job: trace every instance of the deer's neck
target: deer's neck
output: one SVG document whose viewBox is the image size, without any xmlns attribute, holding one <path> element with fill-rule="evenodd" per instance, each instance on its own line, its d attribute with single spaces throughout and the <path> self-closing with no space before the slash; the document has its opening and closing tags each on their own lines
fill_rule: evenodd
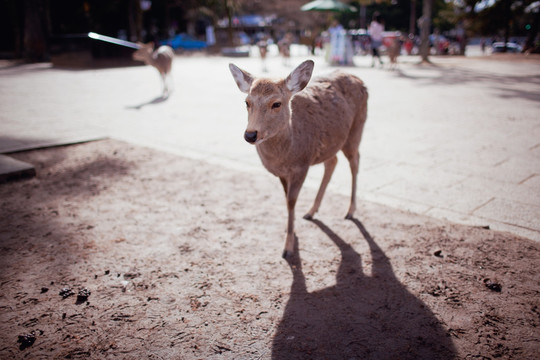
<svg viewBox="0 0 540 360">
<path fill-rule="evenodd" d="M 292 160 L 295 155 L 293 149 L 293 135 L 291 127 L 288 126 L 272 137 L 257 146 L 257 151 L 265 167 L 272 173 L 277 176 L 282 176 L 287 173 L 287 170 Z"/>
</svg>

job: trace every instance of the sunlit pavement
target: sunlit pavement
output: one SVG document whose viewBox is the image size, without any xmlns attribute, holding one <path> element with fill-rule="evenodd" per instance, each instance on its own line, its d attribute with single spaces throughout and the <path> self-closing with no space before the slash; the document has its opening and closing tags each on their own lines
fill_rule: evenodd
<svg viewBox="0 0 540 360">
<path fill-rule="evenodd" d="M 418 57 L 402 57 L 396 68 L 371 66 L 371 56 L 355 57 L 355 66 L 340 68 L 363 78 L 370 92 L 368 121 L 361 146 L 361 167 L 359 179 L 359 201 L 366 200 L 451 221 L 511 232 L 540 241 L 540 66 L 540 61 L 496 61 L 488 58 L 432 57 L 434 65 L 418 65 Z M 304 48 L 296 48 L 288 66 L 273 52 L 267 62 L 268 73 L 262 73 L 263 67 L 255 52 L 251 58 L 179 56 L 175 59 L 173 73 L 175 90 L 167 100 L 160 99 L 160 80 L 156 70 L 146 66 L 90 70 L 57 69 L 48 64 L 9 66 L 8 62 L 0 65 L 0 153 L 109 137 L 147 146 L 246 172 L 264 172 L 254 148 L 243 140 L 246 117 L 243 94 L 238 91 L 227 66 L 230 61 L 257 75 L 284 76 L 303 60 L 313 58 L 316 63 L 315 74 L 337 69 L 326 64 L 321 55 L 311 57 Z M 328 190 L 349 195 L 350 176 L 347 162 L 342 156 Z M 311 169 L 306 185 L 317 188 L 322 174 L 322 166 Z"/>
</svg>

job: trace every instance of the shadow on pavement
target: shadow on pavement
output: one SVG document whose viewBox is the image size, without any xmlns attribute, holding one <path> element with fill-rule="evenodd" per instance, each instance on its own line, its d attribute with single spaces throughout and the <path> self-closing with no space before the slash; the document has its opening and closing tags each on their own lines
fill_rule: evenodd
<svg viewBox="0 0 540 360">
<path fill-rule="evenodd" d="M 455 85 L 460 85 L 472 83 L 477 84 L 493 84 L 489 87 L 494 91 L 499 98 L 517 98 L 526 99 L 538 103 L 540 102 L 540 91 L 534 91 L 540 84 L 540 75 L 531 76 L 527 75 L 496 74 L 479 70 L 475 70 L 457 67 L 443 67 L 435 65 L 427 65 L 423 66 L 416 66 L 413 71 L 409 69 L 404 70 L 399 68 L 395 70 L 396 77 L 413 80 L 419 83 L 417 84 L 426 86 L 435 85 L 446 85 L 450 86 Z"/>
<path fill-rule="evenodd" d="M 297 246 L 294 255 L 288 262 L 293 274 L 293 280 L 290 297 L 273 341 L 272 359 L 450 359 L 455 357 L 455 348 L 447 333 L 433 313 L 417 298 L 408 291 L 396 278 L 389 260 L 359 220 L 352 219 L 369 245 L 372 261 L 372 276 L 367 276 L 362 272 L 361 256 L 348 244 L 323 223 L 317 219 L 312 221 L 338 246 L 342 257 L 336 277 L 336 286 L 308 293 Z"/>
<path fill-rule="evenodd" d="M 139 110 L 143 107 L 149 105 L 153 105 L 157 104 L 162 103 L 168 100 L 169 96 L 167 95 L 161 95 L 149 101 L 141 103 L 142 104 L 130 106 L 126 106 L 127 109 L 132 109 Z"/>
</svg>

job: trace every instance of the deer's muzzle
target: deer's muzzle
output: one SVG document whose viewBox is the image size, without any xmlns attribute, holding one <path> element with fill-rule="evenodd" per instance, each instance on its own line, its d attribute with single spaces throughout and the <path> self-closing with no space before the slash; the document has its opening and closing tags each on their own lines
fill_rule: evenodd
<svg viewBox="0 0 540 360">
<path fill-rule="evenodd" d="M 246 131 L 244 135 L 245 140 L 248 142 L 253 144 L 254 143 L 257 141 L 257 131 L 251 131 L 253 132 L 247 131 Z"/>
</svg>

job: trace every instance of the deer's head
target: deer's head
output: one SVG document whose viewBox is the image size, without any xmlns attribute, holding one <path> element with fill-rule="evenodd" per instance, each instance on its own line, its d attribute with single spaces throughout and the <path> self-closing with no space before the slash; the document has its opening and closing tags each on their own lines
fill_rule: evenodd
<svg viewBox="0 0 540 360">
<path fill-rule="evenodd" d="M 256 78 L 249 73 L 239 68 L 233 64 L 229 65 L 230 71 L 240 90 L 248 95 L 246 98 L 246 104 L 248 112 L 248 124 L 244 136 L 246 141 L 253 144 L 258 144 L 274 136 L 282 130 L 289 126 L 291 113 L 290 106 L 290 101 L 292 96 L 306 87 L 311 77 L 314 65 L 313 61 L 307 60 L 301 64 L 295 69 L 284 79 L 274 80 L 262 78 Z"/>
</svg>

